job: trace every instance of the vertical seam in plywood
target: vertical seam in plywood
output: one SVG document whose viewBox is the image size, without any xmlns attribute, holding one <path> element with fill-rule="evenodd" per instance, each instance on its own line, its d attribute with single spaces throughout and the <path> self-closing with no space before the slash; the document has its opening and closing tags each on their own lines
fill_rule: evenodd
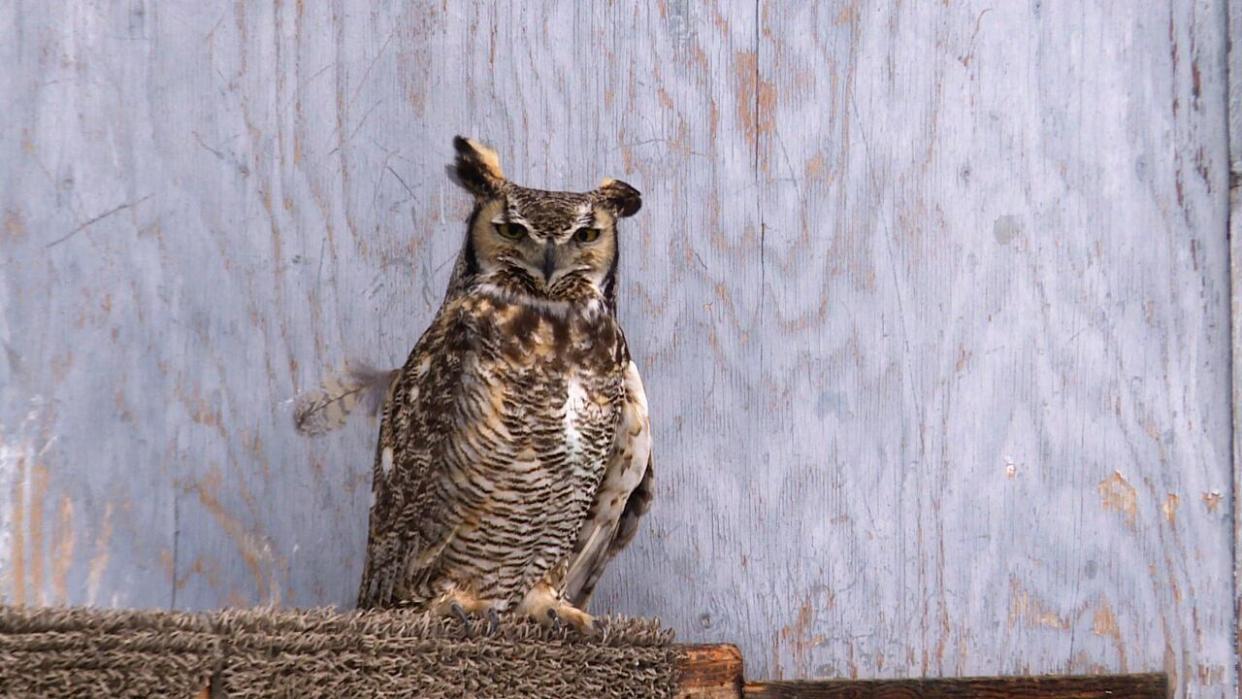
<svg viewBox="0 0 1242 699">
<path fill-rule="evenodd" d="M 1242 683 L 1242 635 L 1239 631 L 1239 622 L 1242 611 L 1239 607 L 1242 594 L 1238 556 L 1239 538 L 1242 534 L 1238 496 L 1241 489 L 1239 467 L 1242 462 L 1239 422 L 1242 418 L 1239 412 L 1242 389 L 1237 363 L 1242 356 L 1242 331 L 1238 316 L 1242 309 L 1242 284 L 1238 272 L 1242 254 L 1237 236 L 1233 235 L 1235 220 L 1235 210 L 1238 205 L 1240 172 L 1237 163 L 1237 149 L 1242 146 L 1242 130 L 1238 127 L 1242 119 L 1238 104 L 1242 97 L 1242 72 L 1235 70 L 1234 40 L 1242 26 L 1242 6 L 1238 0 L 1226 0 L 1225 55 L 1226 99 L 1226 155 L 1229 168 L 1225 233 L 1227 248 L 1229 252 L 1229 332 L 1231 355 L 1227 370 L 1229 375 L 1231 420 L 1231 440 L 1230 459 L 1233 530 L 1230 542 L 1230 555 L 1233 568 L 1232 632 L 1234 656 L 1234 678 L 1235 688 Z"/>
</svg>

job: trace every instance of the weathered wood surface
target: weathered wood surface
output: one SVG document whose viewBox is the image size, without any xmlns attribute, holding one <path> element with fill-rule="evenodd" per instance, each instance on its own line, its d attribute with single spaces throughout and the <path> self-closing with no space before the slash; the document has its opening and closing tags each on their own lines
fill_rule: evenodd
<svg viewBox="0 0 1242 699">
<path fill-rule="evenodd" d="M 658 438 L 659 502 L 637 543 L 619 559 L 596 600 L 602 610 L 660 616 L 687 640 L 737 640 L 756 679 L 1168 671 L 1179 697 L 1236 694 L 1229 372 L 1225 7 L 1222 0 L 1187 3 L 932 3 L 446 2 L 103 3 L 7 1 L 0 4 L 0 550 L 0 600 L 193 608 L 265 602 L 293 605 L 350 602 L 361 567 L 374 425 L 362 420 L 320 441 L 295 437 L 286 401 L 349 358 L 389 365 L 402 359 L 437 305 L 469 203 L 443 176 L 453 133 L 477 134 L 497 144 L 512 175 L 537 186 L 585 188 L 617 175 L 644 190 L 646 206 L 627 232 L 622 317 L 647 380 Z"/>
<path fill-rule="evenodd" d="M 969 678 L 963 679 L 791 682 L 755 683 L 745 686 L 744 696 L 754 699 L 1058 699 L 1111 699 L 1121 697 L 1132 699 L 1166 699 L 1169 695 L 1167 676 L 1158 674 L 1139 674 L 1135 675 L 1108 676 L 1005 678 Z"/>
<path fill-rule="evenodd" d="M 1242 548 L 1242 506 L 1237 497 L 1242 490 L 1242 372 L 1239 368 L 1242 361 L 1242 2 L 1235 0 L 1228 3 L 1228 51 L 1227 55 L 1229 159 L 1230 165 L 1229 211 L 1232 359 L 1233 496 L 1235 608 L 1235 625 L 1238 629 L 1235 651 L 1235 676 L 1242 677 L 1242 619 L 1237 616 L 1242 613 L 1242 558 L 1237 554 Z"/>
<path fill-rule="evenodd" d="M 732 645 L 694 645 L 681 648 L 677 699 L 739 699 L 742 695 L 744 676 L 744 663 L 739 649 Z"/>
</svg>

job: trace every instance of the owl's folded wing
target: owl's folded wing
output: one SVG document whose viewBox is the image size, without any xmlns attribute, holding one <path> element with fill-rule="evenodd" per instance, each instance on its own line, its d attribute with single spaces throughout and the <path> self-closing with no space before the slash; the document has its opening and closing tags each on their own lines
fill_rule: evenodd
<svg viewBox="0 0 1242 699">
<path fill-rule="evenodd" d="M 630 361 L 624 371 L 624 404 L 605 472 L 588 517 L 580 531 L 565 581 L 565 596 L 577 607 L 585 609 L 596 584 L 609 560 L 628 544 L 636 533 L 639 520 L 650 508 L 654 493 L 652 438 L 646 397 L 640 374 L 634 362 Z"/>
<path fill-rule="evenodd" d="M 390 607 L 402 601 L 404 590 L 423 569 L 428 569 L 453 535 L 455 513 L 443 506 L 434 489 L 445 460 L 435 457 L 443 448 L 454 393 L 447 388 L 459 382 L 462 369 L 461 352 L 449 349 L 453 334 L 462 330 L 453 321 L 454 313 L 442 313 L 438 321 L 427 330 L 392 384 L 384 405 L 373 470 L 373 502 L 370 512 L 367 556 L 357 600 L 359 608 Z"/>
</svg>

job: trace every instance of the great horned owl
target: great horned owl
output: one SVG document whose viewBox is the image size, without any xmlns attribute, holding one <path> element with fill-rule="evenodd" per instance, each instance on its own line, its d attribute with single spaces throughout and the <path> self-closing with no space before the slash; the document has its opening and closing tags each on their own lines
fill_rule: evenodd
<svg viewBox="0 0 1242 699">
<path fill-rule="evenodd" d="M 452 175 L 475 199 L 462 247 L 441 309 L 387 389 L 374 465 L 368 553 L 358 599 L 359 607 L 411 606 L 440 613 L 496 615 L 509 610 L 548 623 L 567 623 L 586 631 L 595 625 L 584 609 L 606 562 L 634 536 L 639 518 L 649 509 L 653 491 L 650 429 L 644 387 L 616 318 L 619 219 L 634 215 L 642 205 L 638 190 L 614 179 L 587 193 L 542 191 L 519 186 L 505 179 L 496 153 L 479 143 L 458 137 Z"/>
</svg>

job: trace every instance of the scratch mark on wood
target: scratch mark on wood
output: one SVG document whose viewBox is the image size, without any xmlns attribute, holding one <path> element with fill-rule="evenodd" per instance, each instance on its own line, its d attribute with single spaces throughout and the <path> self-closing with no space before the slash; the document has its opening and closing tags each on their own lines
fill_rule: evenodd
<svg viewBox="0 0 1242 699">
<path fill-rule="evenodd" d="M 115 207 L 84 222 L 63 236 L 45 245 L 45 247 L 50 248 L 58 245 L 68 240 L 96 223 L 120 212 L 140 204 L 151 198 L 154 195 L 147 195 L 135 201 L 124 203 Z"/>
<path fill-rule="evenodd" d="M 398 181 L 409 195 L 412 199 L 417 196 L 415 193 L 400 175 L 389 165 L 385 167 Z"/>
</svg>

